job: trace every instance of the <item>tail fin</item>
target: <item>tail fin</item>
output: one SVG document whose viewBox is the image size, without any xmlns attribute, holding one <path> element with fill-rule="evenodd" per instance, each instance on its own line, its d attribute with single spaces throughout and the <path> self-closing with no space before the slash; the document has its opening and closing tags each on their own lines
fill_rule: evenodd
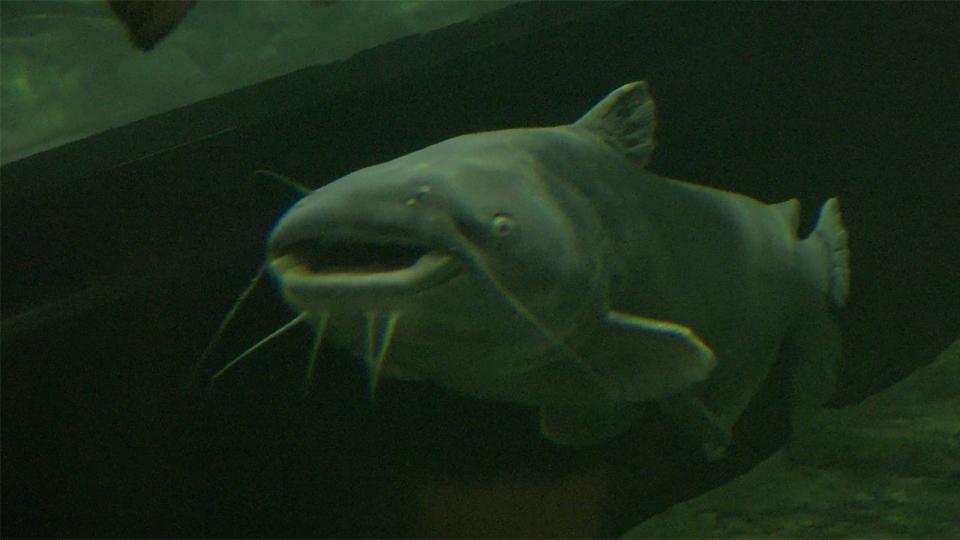
<svg viewBox="0 0 960 540">
<path fill-rule="evenodd" d="M 814 230 L 808 239 L 819 242 L 825 259 L 822 263 L 826 265 L 825 272 L 819 285 L 835 306 L 841 307 L 845 304 L 849 291 L 850 268 L 849 263 L 849 251 L 847 245 L 848 234 L 842 222 L 838 198 L 831 198 L 822 207 Z"/>
</svg>

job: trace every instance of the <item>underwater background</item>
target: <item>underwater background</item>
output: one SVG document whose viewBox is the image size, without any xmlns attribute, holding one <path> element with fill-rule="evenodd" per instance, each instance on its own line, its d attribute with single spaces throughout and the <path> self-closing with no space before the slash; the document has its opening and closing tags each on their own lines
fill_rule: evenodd
<svg viewBox="0 0 960 540">
<path fill-rule="evenodd" d="M 0 106 L 3 117 L 2 158 L 4 163 L 55 146 L 311 65 L 341 60 L 357 52 L 407 35 L 415 35 L 472 18 L 512 3 L 501 1 L 394 1 L 382 2 L 290 1 L 140 2 L 143 17 L 161 18 L 165 6 L 185 5 L 186 12 L 173 12 L 179 22 L 146 54 L 128 42 L 127 33 L 105 0 L 38 1 L 34 0 L 4 0 L 0 5 L 0 52 L 4 60 L 0 75 L 5 98 Z"/>
<path fill-rule="evenodd" d="M 354 170 L 459 134 L 482 130 L 569 123 L 612 89 L 630 80 L 647 80 L 658 106 L 657 147 L 650 166 L 657 173 L 743 193 L 770 202 L 800 197 L 806 230 L 820 201 L 838 194 L 850 236 L 853 289 L 840 319 L 845 346 L 835 407 L 857 404 L 930 362 L 960 336 L 960 56 L 958 4 L 562 3 L 200 3 L 151 51 L 131 49 L 121 26 L 99 3 L 2 3 L 0 7 L 0 129 L 2 340 L 2 531 L 3 537 L 616 536 L 673 505 L 735 478 L 783 445 L 789 434 L 775 375 L 740 423 L 729 459 L 710 465 L 659 415 L 608 445 L 577 451 L 558 448 L 539 438 L 535 410 L 466 399 L 427 385 L 386 381 L 369 403 L 363 367 L 346 352 L 326 348 L 317 389 L 304 399 L 300 387 L 311 338 L 306 328 L 284 335 L 201 396 L 193 384 L 197 360 L 236 296 L 262 263 L 264 238 L 276 218 L 299 196 L 254 172 L 269 169 L 315 188 Z M 199 372 L 208 374 L 291 317 L 266 286 L 256 292 Z M 955 508 L 956 500 L 943 497 L 932 508 Z M 930 523 L 944 524 L 946 512 L 930 512 Z M 955 487 L 960 472 L 941 479 Z"/>
</svg>

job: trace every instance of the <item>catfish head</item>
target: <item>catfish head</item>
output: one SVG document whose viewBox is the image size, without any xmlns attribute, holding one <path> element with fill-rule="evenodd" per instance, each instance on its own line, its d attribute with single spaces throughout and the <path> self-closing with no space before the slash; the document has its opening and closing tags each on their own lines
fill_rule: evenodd
<svg viewBox="0 0 960 540">
<path fill-rule="evenodd" d="M 356 171 L 307 195 L 282 216 L 269 236 L 268 265 L 288 304 L 309 319 L 321 334 L 329 322 L 329 338 L 366 357 L 373 387 L 381 374 L 412 379 L 427 379 L 473 394 L 485 394 L 482 388 L 504 377 L 532 371 L 562 353 L 586 318 L 597 318 L 604 294 L 605 275 L 598 247 L 588 240 L 596 237 L 595 216 L 576 194 L 545 180 L 535 149 L 523 141 L 537 135 L 535 129 L 485 133 L 454 138 L 382 164 Z"/>
</svg>

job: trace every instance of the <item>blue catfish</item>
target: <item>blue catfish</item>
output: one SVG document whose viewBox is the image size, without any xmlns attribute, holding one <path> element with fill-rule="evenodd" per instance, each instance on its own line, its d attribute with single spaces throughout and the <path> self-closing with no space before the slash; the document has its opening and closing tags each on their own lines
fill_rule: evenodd
<svg viewBox="0 0 960 540">
<path fill-rule="evenodd" d="M 849 280 L 847 241 L 836 198 L 824 203 L 814 230 L 805 239 L 798 238 L 799 201 L 765 204 L 746 196 L 663 177 L 645 168 L 653 147 L 654 105 L 643 81 L 617 88 L 572 125 L 504 130 L 459 136 L 345 176 L 303 197 L 278 221 L 269 238 L 267 266 L 297 318 L 315 327 L 317 336 L 355 351 L 368 364 L 371 392 L 382 377 L 429 381 L 473 398 L 513 402 L 539 408 L 542 434 L 559 444 L 578 445 L 601 443 L 631 428 L 642 402 L 656 402 L 711 452 L 723 452 L 733 426 L 781 356 L 787 363 L 783 393 L 798 421 L 830 395 L 840 344 L 832 312 L 846 300 Z"/>
</svg>

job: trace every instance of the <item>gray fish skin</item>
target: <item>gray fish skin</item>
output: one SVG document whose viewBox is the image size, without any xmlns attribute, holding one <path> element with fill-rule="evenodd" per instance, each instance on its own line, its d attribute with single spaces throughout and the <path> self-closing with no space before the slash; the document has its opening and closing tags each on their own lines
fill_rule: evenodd
<svg viewBox="0 0 960 540">
<path fill-rule="evenodd" d="M 771 205 L 737 194 L 658 176 L 644 167 L 653 148 L 654 106 L 644 82 L 635 82 L 617 89 L 572 125 L 497 131 L 455 137 L 385 163 L 356 171 L 319 189 L 295 204 L 278 222 L 268 241 L 269 265 L 287 303 L 316 322 L 329 313 L 329 339 L 362 354 L 370 314 L 396 314 L 396 328 L 381 373 L 387 377 L 430 381 L 469 396 L 539 406 L 543 434 L 559 444 L 582 445 L 604 442 L 630 428 L 640 402 L 655 401 L 710 452 L 721 454 L 731 429 L 780 356 L 789 364 L 783 395 L 792 405 L 797 423 L 830 396 L 840 343 L 831 312 L 845 302 L 849 278 L 846 237 L 835 198 L 825 203 L 815 230 L 805 239 L 798 238 L 799 204 L 796 200 Z"/>
</svg>

